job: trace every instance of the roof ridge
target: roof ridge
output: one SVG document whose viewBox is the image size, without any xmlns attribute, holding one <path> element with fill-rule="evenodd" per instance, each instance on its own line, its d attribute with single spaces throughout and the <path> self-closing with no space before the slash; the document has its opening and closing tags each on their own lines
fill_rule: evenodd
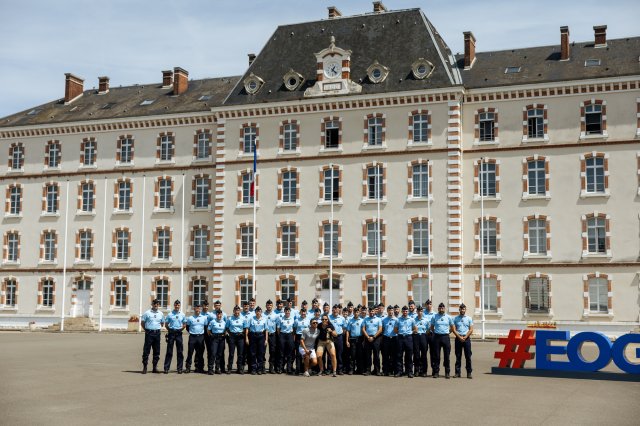
<svg viewBox="0 0 640 426">
<path fill-rule="evenodd" d="M 354 18 L 361 18 L 367 16 L 375 16 L 409 12 L 414 11 L 421 11 L 421 8 L 409 8 L 405 9 L 390 10 L 379 12 L 367 12 L 359 14 L 345 16 L 341 16 L 333 18 L 324 18 L 316 20 L 299 22 L 288 24 L 278 25 L 275 29 L 290 27 L 288 26 L 293 26 L 311 24 L 323 22 L 328 22 L 344 20 Z"/>
</svg>

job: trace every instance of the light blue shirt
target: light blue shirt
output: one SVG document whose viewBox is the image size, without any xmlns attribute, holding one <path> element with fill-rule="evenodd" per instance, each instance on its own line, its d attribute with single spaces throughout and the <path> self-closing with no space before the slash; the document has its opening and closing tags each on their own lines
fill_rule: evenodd
<svg viewBox="0 0 640 426">
<path fill-rule="evenodd" d="M 417 334 L 426 334 L 429 329 L 431 320 L 426 318 L 423 314 L 423 317 L 420 319 L 416 318 L 415 320 L 415 324 L 417 329 Z"/>
<path fill-rule="evenodd" d="M 295 327 L 296 333 L 297 335 L 301 335 L 303 331 L 309 328 L 310 326 L 310 319 L 308 316 L 304 318 L 298 317 L 295 321 Z"/>
<path fill-rule="evenodd" d="M 292 316 L 286 317 L 284 316 L 279 319 L 277 326 L 278 330 L 282 333 L 288 334 L 293 332 L 293 328 L 295 324 L 295 320 Z"/>
<path fill-rule="evenodd" d="M 207 316 L 203 314 L 197 316 L 194 314 L 186 319 L 186 323 L 189 329 L 189 334 L 200 335 L 204 334 L 205 328 L 208 322 Z"/>
<path fill-rule="evenodd" d="M 266 319 L 267 325 L 267 329 L 270 334 L 276 332 L 277 322 L 279 318 L 279 316 L 276 312 L 272 310 L 271 312 L 264 311 L 262 317 Z"/>
<path fill-rule="evenodd" d="M 453 321 L 451 317 L 447 314 L 442 314 L 437 313 L 432 317 L 431 323 L 434 327 L 434 332 L 437 334 L 450 334 L 450 326 L 453 325 Z"/>
<path fill-rule="evenodd" d="M 399 317 L 397 320 L 397 327 L 399 335 L 405 336 L 413 334 L 413 328 L 415 325 L 415 320 L 408 316 L 406 317 Z"/>
<path fill-rule="evenodd" d="M 387 316 L 382 320 L 383 332 L 383 336 L 389 337 L 393 337 L 397 336 L 397 334 L 394 330 L 396 325 L 397 325 L 398 319 L 395 317 L 391 316 Z"/>
<path fill-rule="evenodd" d="M 362 334 L 362 326 L 364 322 L 364 318 L 355 318 L 355 317 L 350 320 L 349 321 L 347 325 L 347 329 L 349 333 L 349 337 L 352 338 L 360 337 Z"/>
<path fill-rule="evenodd" d="M 436 312 L 435 311 L 427 312 L 425 309 L 423 313 L 423 317 L 426 321 L 427 320 L 428 325 L 427 328 L 427 332 L 429 332 L 429 330 L 431 323 L 432 319 L 436 314 Z"/>
<path fill-rule="evenodd" d="M 380 318 L 376 316 L 369 316 L 364 319 L 363 323 L 363 327 L 369 337 L 374 337 L 377 332 L 382 324 L 382 322 Z"/>
<path fill-rule="evenodd" d="M 456 330 L 459 335 L 464 336 L 468 333 L 470 328 L 473 325 L 473 321 L 471 317 L 464 315 L 466 316 L 457 315 L 453 320 L 454 325 Z"/>
<path fill-rule="evenodd" d="M 346 323 L 344 317 L 340 314 L 336 315 L 338 316 L 330 315 L 329 314 L 329 319 L 335 330 L 338 335 L 340 335 L 343 333 L 343 329 L 346 325 Z"/>
<path fill-rule="evenodd" d="M 267 331 L 267 322 L 265 318 L 263 317 L 258 318 L 254 315 L 248 322 L 248 328 L 250 332 L 255 333 L 263 333 L 266 329 Z"/>
<path fill-rule="evenodd" d="M 416 320 L 418 316 L 418 314 L 415 310 L 413 313 L 411 312 L 408 313 L 408 317 L 412 318 L 412 319 Z"/>
<path fill-rule="evenodd" d="M 214 334 L 221 334 L 225 332 L 226 326 L 226 321 L 222 318 L 219 322 L 217 318 L 215 319 L 214 319 L 208 323 L 208 329 Z"/>
<path fill-rule="evenodd" d="M 152 309 L 148 310 L 142 315 L 141 320 L 144 325 L 145 330 L 160 330 L 165 321 L 163 314 L 158 310 L 154 311 Z"/>
<path fill-rule="evenodd" d="M 241 316 L 230 316 L 227 320 L 226 326 L 230 333 L 239 333 L 243 332 L 246 327 L 246 323 L 245 318 Z"/>
<path fill-rule="evenodd" d="M 170 330 L 181 330 L 186 320 L 185 314 L 179 311 L 172 311 L 166 316 L 165 321 L 167 325 Z"/>
<path fill-rule="evenodd" d="M 246 313 L 243 311 L 241 311 L 240 316 L 242 317 L 247 321 L 252 318 L 255 317 L 255 313 L 251 311 L 246 312 Z"/>
<path fill-rule="evenodd" d="M 283 317 L 284 315 L 284 309 L 275 309 L 274 311 L 278 316 Z"/>
</svg>

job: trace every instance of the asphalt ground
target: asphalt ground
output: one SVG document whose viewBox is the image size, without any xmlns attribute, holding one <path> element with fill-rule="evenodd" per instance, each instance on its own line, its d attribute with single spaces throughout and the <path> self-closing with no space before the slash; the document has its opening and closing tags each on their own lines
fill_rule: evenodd
<svg viewBox="0 0 640 426">
<path fill-rule="evenodd" d="M 640 382 L 505 376 L 490 374 L 491 367 L 498 365 L 492 354 L 501 347 L 494 341 L 473 341 L 474 379 L 453 379 L 372 377 L 354 376 L 299 377 L 282 375 L 214 375 L 140 374 L 143 336 L 134 334 L 107 334 L 0 332 L 0 425 L 117 425 L 274 424 L 375 424 L 398 425 L 416 422 L 476 425 L 492 424 L 599 425 L 640 425 Z M 165 346 L 162 338 L 162 363 Z"/>
</svg>

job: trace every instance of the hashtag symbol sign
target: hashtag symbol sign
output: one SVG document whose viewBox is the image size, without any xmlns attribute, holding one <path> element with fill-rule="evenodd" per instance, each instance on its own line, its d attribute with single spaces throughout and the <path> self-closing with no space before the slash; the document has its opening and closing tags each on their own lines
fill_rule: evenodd
<svg viewBox="0 0 640 426">
<path fill-rule="evenodd" d="M 534 331 L 532 330 L 510 330 L 508 337 L 498 339 L 500 344 L 505 346 L 502 352 L 495 352 L 494 356 L 496 359 L 500 359 L 499 368 L 523 368 L 526 361 L 534 358 L 534 353 L 529 353 L 529 347 L 535 344 Z"/>
</svg>

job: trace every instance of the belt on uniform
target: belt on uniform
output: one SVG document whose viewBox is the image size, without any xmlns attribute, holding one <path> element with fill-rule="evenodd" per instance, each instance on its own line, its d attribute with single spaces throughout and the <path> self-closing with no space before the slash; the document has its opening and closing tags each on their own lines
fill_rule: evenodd
<svg viewBox="0 0 640 426">
<path fill-rule="evenodd" d="M 276 332 L 269 332 L 270 337 L 272 335 L 276 335 Z"/>
<path fill-rule="evenodd" d="M 231 332 L 230 334 L 233 336 L 238 337 L 243 335 L 243 333 L 241 332 L 235 333 Z"/>
<path fill-rule="evenodd" d="M 146 333 L 151 333 L 155 334 L 156 333 L 160 333 L 161 330 L 157 329 L 159 330 L 145 330 Z"/>
<path fill-rule="evenodd" d="M 250 332 L 251 335 L 256 337 L 261 336 L 265 335 L 264 334 L 264 332 Z"/>
<path fill-rule="evenodd" d="M 408 334 L 400 334 L 400 337 L 408 337 L 412 335 L 412 333 Z"/>
<path fill-rule="evenodd" d="M 383 337 L 391 339 L 398 337 L 396 336 L 383 336 Z"/>
<path fill-rule="evenodd" d="M 169 329 L 169 333 L 173 333 L 180 334 L 182 333 L 182 329 Z"/>
<path fill-rule="evenodd" d="M 193 333 L 189 333 L 190 335 L 197 336 L 203 336 L 204 334 L 204 332 L 199 334 Z"/>
<path fill-rule="evenodd" d="M 224 337 L 224 333 L 212 333 L 212 337 Z"/>
<path fill-rule="evenodd" d="M 435 335 L 440 336 L 447 336 L 451 333 L 435 333 Z"/>
<path fill-rule="evenodd" d="M 279 334 L 284 335 L 290 335 L 294 333 L 292 332 L 282 332 Z"/>
<path fill-rule="evenodd" d="M 350 337 L 349 340 L 356 340 L 362 336 L 357 336 L 355 337 Z"/>
</svg>

